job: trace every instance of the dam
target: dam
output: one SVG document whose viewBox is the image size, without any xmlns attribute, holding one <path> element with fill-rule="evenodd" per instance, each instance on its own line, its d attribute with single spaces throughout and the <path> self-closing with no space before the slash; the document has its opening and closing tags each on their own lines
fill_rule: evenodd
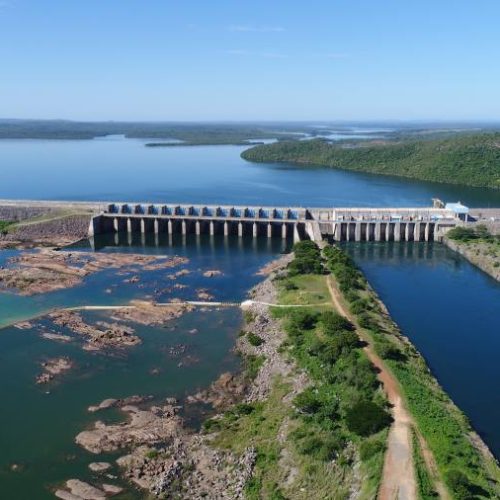
<svg viewBox="0 0 500 500">
<path fill-rule="evenodd" d="M 132 203 L 108 203 L 98 213 L 92 216 L 89 228 L 89 236 L 109 233 L 134 232 L 160 234 L 233 235 L 239 236 L 292 238 L 295 242 L 307 238 L 317 242 L 324 240 L 342 241 L 439 241 L 448 230 L 458 225 L 468 224 L 467 217 L 452 208 L 443 207 L 395 208 L 323 208 L 220 205 L 166 204 Z"/>
</svg>

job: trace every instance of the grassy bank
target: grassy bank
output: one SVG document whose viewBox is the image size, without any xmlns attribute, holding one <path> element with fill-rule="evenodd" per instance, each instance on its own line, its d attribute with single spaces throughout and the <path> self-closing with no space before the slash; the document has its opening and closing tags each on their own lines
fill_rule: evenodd
<svg viewBox="0 0 500 500">
<path fill-rule="evenodd" d="M 248 161 L 261 162 L 292 162 L 302 164 L 318 165 L 357 171 L 399 176 L 423 180 L 500 189 L 500 133 L 483 133 L 472 135 L 456 135 L 446 139 L 394 141 L 375 144 L 371 142 L 359 142 L 347 144 L 333 144 L 323 140 L 299 141 L 285 141 L 273 144 L 260 145 L 243 152 L 242 157 Z"/>
<path fill-rule="evenodd" d="M 315 266 L 321 259 L 317 247 L 308 243 L 296 248 L 298 257 L 273 281 L 278 293 L 278 303 L 292 306 L 271 308 L 264 323 L 280 332 L 276 350 L 272 355 L 263 348 L 275 340 L 260 334 L 261 342 L 252 343 L 248 334 L 254 323 L 263 321 L 258 314 L 247 314 L 244 339 L 254 346 L 256 356 L 265 351 L 268 356 L 281 358 L 288 368 L 274 374 L 269 395 L 263 400 L 235 405 L 220 418 L 206 422 L 206 430 L 214 433 L 214 444 L 242 455 L 247 448 L 254 447 L 257 457 L 252 478 L 246 485 L 245 494 L 248 499 L 346 499 L 352 497 L 368 500 L 374 498 L 379 488 L 390 416 L 384 394 L 352 325 L 333 310 L 322 266 Z M 306 304 L 310 307 L 292 307 Z"/>
<path fill-rule="evenodd" d="M 459 499 L 480 498 L 499 498 L 500 494 L 499 480 L 500 472 L 498 465 L 490 455 L 475 444 L 478 440 L 465 416 L 455 405 L 439 385 L 429 370 L 423 358 L 399 330 L 385 311 L 374 292 L 368 285 L 365 279 L 348 256 L 338 248 L 328 247 L 324 252 L 327 267 L 336 279 L 346 303 L 367 335 L 372 339 L 375 350 L 394 374 L 398 380 L 410 411 L 417 425 L 417 430 L 425 439 L 435 458 L 439 472 L 453 498 Z M 427 478 L 417 466 L 422 461 L 416 460 L 417 472 L 422 498 L 431 498 L 431 490 L 425 485 Z M 416 453 L 422 453 L 417 448 Z"/>
</svg>

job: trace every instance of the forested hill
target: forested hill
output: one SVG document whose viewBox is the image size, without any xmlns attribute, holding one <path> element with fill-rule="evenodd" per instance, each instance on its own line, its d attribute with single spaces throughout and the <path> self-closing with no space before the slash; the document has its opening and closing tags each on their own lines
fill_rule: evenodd
<svg viewBox="0 0 500 500">
<path fill-rule="evenodd" d="M 259 145 L 243 152 L 242 157 L 246 160 L 256 162 L 288 162 L 332 167 L 378 174 L 394 175 L 424 180 L 500 189 L 500 132 L 469 135 L 458 135 L 450 138 L 437 140 L 417 140 L 397 142 L 363 142 L 334 144 L 323 140 L 285 141 L 267 145 Z"/>
</svg>

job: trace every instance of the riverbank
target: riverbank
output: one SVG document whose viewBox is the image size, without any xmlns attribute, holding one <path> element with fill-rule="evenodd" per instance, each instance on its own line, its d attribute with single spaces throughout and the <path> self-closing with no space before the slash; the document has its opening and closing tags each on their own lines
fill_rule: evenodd
<svg viewBox="0 0 500 500">
<path fill-rule="evenodd" d="M 475 229 L 465 228 L 461 228 L 451 231 L 445 235 L 442 242 L 450 248 L 463 256 L 473 264 L 491 276 L 498 281 L 500 281 L 500 235 L 494 236 L 488 232 L 487 228 L 481 229 L 481 226 Z M 479 228 L 479 234 L 476 233 Z"/>
</svg>

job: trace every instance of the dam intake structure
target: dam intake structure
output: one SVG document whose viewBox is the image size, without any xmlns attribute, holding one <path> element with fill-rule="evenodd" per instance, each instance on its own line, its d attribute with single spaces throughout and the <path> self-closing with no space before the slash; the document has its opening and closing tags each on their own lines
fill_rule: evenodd
<svg viewBox="0 0 500 500">
<path fill-rule="evenodd" d="M 308 239 L 318 242 L 325 240 L 340 241 L 439 241 L 448 230 L 465 222 L 456 212 L 449 208 L 329 208 L 273 207 L 214 205 L 125 203 L 109 203 L 97 214 L 92 216 L 89 228 L 89 237 L 100 234 L 125 232 L 132 233 L 216 235 L 234 236 L 267 237 L 293 238 L 295 242 Z"/>
</svg>

